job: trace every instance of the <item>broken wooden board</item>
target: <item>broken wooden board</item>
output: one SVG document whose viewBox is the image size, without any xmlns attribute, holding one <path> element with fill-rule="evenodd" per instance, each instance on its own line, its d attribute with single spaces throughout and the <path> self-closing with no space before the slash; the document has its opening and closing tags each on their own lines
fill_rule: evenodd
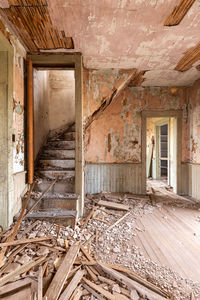
<svg viewBox="0 0 200 300">
<path fill-rule="evenodd" d="M 68 277 L 74 262 L 76 258 L 79 251 L 79 245 L 76 244 L 72 246 L 71 247 L 67 253 L 61 265 L 53 278 L 53 279 L 49 287 L 48 288 L 46 293 L 45 296 L 48 300 L 57 300 L 59 297 L 65 282 L 66 281 Z"/>
<path fill-rule="evenodd" d="M 20 267 L 14 271 L 6 275 L 1 278 L 0 279 L 0 287 L 9 282 L 15 279 L 15 277 L 28 271 L 35 266 L 41 263 L 46 259 L 46 255 L 36 260 L 32 260 L 25 264 Z"/>
<path fill-rule="evenodd" d="M 33 190 L 34 186 L 34 182 L 31 186 L 29 191 L 25 202 L 21 211 L 18 219 L 16 223 L 13 228 L 11 236 L 9 236 L 8 241 L 9 242 L 10 242 L 14 241 L 15 237 L 16 236 L 20 226 L 21 222 L 22 221 L 27 207 L 30 200 L 31 194 Z M 4 257 L 6 253 L 7 249 L 8 246 L 5 246 L 2 250 L 0 254 L 0 267 L 3 266 L 4 262 Z"/>
<path fill-rule="evenodd" d="M 99 265 L 105 273 L 109 274 L 110 276 L 114 278 L 121 283 L 125 284 L 127 286 L 131 289 L 135 289 L 136 290 L 144 297 L 146 297 L 152 300 L 163 300 L 168 298 L 166 297 L 162 296 L 155 292 L 149 289 L 137 282 L 131 279 L 119 272 L 112 269 L 101 263 L 99 263 Z"/>
<path fill-rule="evenodd" d="M 108 208 L 116 210 L 123 210 L 127 211 L 129 210 L 129 206 L 127 205 L 122 204 L 108 201 L 100 200 L 98 203 L 98 205 L 107 207 Z"/>
<path fill-rule="evenodd" d="M 13 300 L 20 299 L 24 299 L 28 300 L 29 298 L 20 298 L 21 295 L 18 294 L 22 289 L 27 288 L 31 290 L 31 294 L 37 291 L 37 284 L 34 280 L 29 278 L 24 278 L 26 279 L 23 279 L 13 282 L 2 287 L 0 287 L 0 299 L 6 299 L 6 297 L 12 294 L 13 295 L 13 299 Z M 25 294 L 28 295 L 28 293 Z M 11 299 L 12 299 L 12 298 L 8 298 Z M 30 299 L 31 300 L 31 297 Z"/>
<path fill-rule="evenodd" d="M 86 273 L 85 270 L 78 270 L 74 276 L 70 283 L 61 295 L 59 299 L 60 300 L 68 300 L 71 296 L 73 292 L 74 291 L 81 280 L 82 278 L 85 274 Z"/>
<path fill-rule="evenodd" d="M 115 222 L 115 223 L 108 227 L 109 228 L 105 230 L 107 231 L 110 230 L 116 226 L 117 225 L 128 216 L 130 215 L 130 212 L 127 212 L 127 213 Z"/>
<path fill-rule="evenodd" d="M 3 243 L 0 243 L 0 247 L 6 247 L 16 245 L 25 244 L 30 243 L 43 241 L 52 239 L 55 237 L 49 236 L 45 237 L 42 237 L 30 239 L 17 240 Z"/>
<path fill-rule="evenodd" d="M 117 265 L 107 264 L 109 263 L 104 263 L 104 265 L 111 269 L 122 272 L 126 274 L 130 277 L 135 281 L 154 291 L 162 296 L 167 297 L 168 295 L 161 290 L 161 289 L 145 279 L 139 276 L 139 275 L 132 271 L 126 268 Z"/>
<path fill-rule="evenodd" d="M 86 284 L 82 284 L 82 286 L 96 298 L 100 300 L 104 300 L 106 299 L 99 294 L 93 289 L 89 286 Z"/>
<path fill-rule="evenodd" d="M 108 299 L 112 300 L 116 300 L 116 297 L 109 292 L 102 288 L 101 286 L 97 285 L 94 283 L 90 281 L 83 277 L 83 281 L 92 289 L 96 291 L 107 298 Z"/>
</svg>

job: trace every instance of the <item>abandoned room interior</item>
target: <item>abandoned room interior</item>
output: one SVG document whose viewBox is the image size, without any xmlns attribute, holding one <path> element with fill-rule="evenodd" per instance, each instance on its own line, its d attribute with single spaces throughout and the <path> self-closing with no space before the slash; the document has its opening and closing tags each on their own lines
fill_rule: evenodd
<svg viewBox="0 0 200 300">
<path fill-rule="evenodd" d="M 194 0 L 19 0 L 0 0 L 0 233 L 0 299 L 11 300 L 17 299 L 34 300 L 93 300 L 97 299 L 124 300 L 200 299 L 200 34 L 200 0 Z"/>
</svg>

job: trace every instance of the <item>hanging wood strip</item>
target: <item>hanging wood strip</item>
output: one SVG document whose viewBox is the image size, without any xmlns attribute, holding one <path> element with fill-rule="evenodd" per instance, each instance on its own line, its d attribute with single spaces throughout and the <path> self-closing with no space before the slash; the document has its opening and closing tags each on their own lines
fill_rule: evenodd
<svg viewBox="0 0 200 300">
<path fill-rule="evenodd" d="M 1 8 L 0 13 L 4 14 L 7 18 L 15 27 L 20 37 L 27 48 L 31 52 L 37 52 L 40 50 L 45 50 L 65 48 L 66 49 L 74 49 L 74 45 L 72 37 L 66 37 L 63 30 L 59 32 L 57 28 L 53 26 L 52 21 L 49 14 L 48 5 L 46 0 L 9 0 L 10 8 Z"/>
<path fill-rule="evenodd" d="M 178 25 L 187 13 L 195 1 L 196 0 L 181 0 L 178 6 L 176 6 L 171 14 L 169 15 L 164 24 L 164 26 L 173 26 Z"/>
<path fill-rule="evenodd" d="M 193 65 L 195 63 L 199 60 L 200 60 L 200 41 L 196 46 L 192 47 L 188 50 L 186 51 L 184 55 L 178 63 L 176 67 L 175 66 L 175 70 L 180 71 L 185 71 L 190 69 Z"/>
</svg>

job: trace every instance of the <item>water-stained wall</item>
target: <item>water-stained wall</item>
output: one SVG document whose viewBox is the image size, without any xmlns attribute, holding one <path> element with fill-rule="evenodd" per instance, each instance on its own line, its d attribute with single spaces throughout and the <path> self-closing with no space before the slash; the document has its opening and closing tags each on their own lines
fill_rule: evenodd
<svg viewBox="0 0 200 300">
<path fill-rule="evenodd" d="M 195 163 L 200 164 L 200 80 L 198 80 L 193 86 L 188 88 L 188 113 L 189 117 L 188 130 L 189 152 L 189 156 L 188 159 L 190 163 Z"/>
<path fill-rule="evenodd" d="M 142 127 L 142 111 L 147 110 L 181 110 L 183 115 L 182 122 L 182 161 L 186 162 L 188 158 L 188 131 L 187 88 L 183 87 L 131 87 L 127 86 L 118 96 L 114 98 L 110 105 L 105 109 L 97 119 L 92 122 L 85 132 L 85 150 L 86 172 L 86 183 L 88 192 L 97 192 L 103 189 L 109 189 L 113 191 L 119 191 L 142 192 L 143 188 L 141 170 L 142 141 L 141 137 Z M 84 70 L 84 116 L 85 120 L 98 108 L 105 98 L 110 96 L 120 82 L 125 81 L 131 70 L 114 70 L 110 69 L 101 71 Z M 99 178 L 99 180 L 94 182 L 94 177 Z M 118 182 L 118 185 L 114 185 L 114 180 Z M 129 177 L 125 176 L 128 171 Z M 106 181 L 111 183 L 107 185 Z"/>
<path fill-rule="evenodd" d="M 200 173 L 200 80 L 197 80 L 194 85 L 188 88 L 187 92 L 188 106 L 187 105 L 188 111 L 188 122 L 186 140 L 187 138 L 187 162 L 184 166 L 185 173 L 182 173 L 185 175 L 184 182 L 184 186 L 187 188 L 186 193 L 190 195 L 195 198 L 200 200 L 200 187 L 199 183 Z"/>
<path fill-rule="evenodd" d="M 162 110 L 168 110 L 181 109 L 185 110 L 186 104 L 186 97 L 185 88 L 176 88 L 175 91 L 170 88 L 164 87 L 127 87 L 120 95 L 116 97 L 98 119 L 93 121 L 93 122 L 86 131 L 85 138 L 85 161 L 91 163 L 141 163 L 141 112 L 144 110 L 153 110 L 157 109 Z M 97 74 L 95 72 L 95 79 L 89 78 L 85 85 L 84 103 L 85 111 L 85 116 L 91 114 L 94 107 L 94 103 L 98 103 L 102 98 L 109 94 L 110 90 L 104 91 L 107 89 L 108 83 L 115 85 L 115 81 L 119 80 L 120 74 L 120 70 L 116 79 L 115 72 L 109 71 L 106 73 L 98 71 L 98 78 L 96 80 Z M 183 159 L 185 159 L 186 154 L 184 153 L 186 146 L 183 144 Z M 183 136 L 185 136 L 185 130 L 184 119 L 183 122 Z M 96 89 L 92 89 L 94 85 Z"/>
<path fill-rule="evenodd" d="M 14 173 L 23 172 L 25 164 L 24 157 L 24 59 L 26 55 L 26 51 L 15 38 L 12 42 L 14 50 L 14 63 L 13 86 L 13 132 L 14 136 L 13 145 L 13 169 Z"/>
</svg>

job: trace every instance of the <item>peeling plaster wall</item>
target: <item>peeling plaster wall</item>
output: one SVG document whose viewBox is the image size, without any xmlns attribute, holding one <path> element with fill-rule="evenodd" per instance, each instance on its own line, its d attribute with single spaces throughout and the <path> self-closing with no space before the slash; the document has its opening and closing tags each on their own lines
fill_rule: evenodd
<svg viewBox="0 0 200 300">
<path fill-rule="evenodd" d="M 49 126 L 49 97 L 48 76 L 48 71 L 39 71 L 35 69 L 34 70 L 34 158 L 35 160 L 40 149 L 44 143 L 47 136 L 49 132 L 50 127 Z"/>
<path fill-rule="evenodd" d="M 24 146 L 24 111 L 24 89 L 25 91 L 24 82 L 24 60 L 26 56 L 26 52 L 25 50 L 18 40 L 11 35 L 10 37 L 12 45 L 14 49 L 13 74 L 13 133 L 15 137 L 15 141 L 13 141 L 13 154 L 14 192 L 14 200 L 12 208 L 12 216 L 16 214 L 21 208 L 21 198 L 27 190 L 26 177 L 25 163 Z"/>
<path fill-rule="evenodd" d="M 12 43 L 14 48 L 14 63 L 13 86 L 13 133 L 15 136 L 15 142 L 13 142 L 13 169 L 14 173 L 23 172 L 24 170 L 24 59 L 26 55 L 24 48 L 20 45 L 18 41 L 13 39 Z"/>
<path fill-rule="evenodd" d="M 186 161 L 188 156 L 187 145 L 187 109 L 186 88 L 182 87 L 173 88 L 167 87 L 127 87 L 124 91 L 120 93 L 106 109 L 98 119 L 93 121 L 85 133 L 85 160 L 87 165 L 86 172 L 86 185 L 91 186 L 92 174 L 90 169 L 97 165 L 101 166 L 110 164 L 110 169 L 112 164 L 131 164 L 134 169 L 136 164 L 141 165 L 141 112 L 144 110 L 183 110 L 182 132 L 183 130 L 182 160 Z M 101 71 L 85 70 L 84 75 L 84 118 L 93 113 L 98 107 L 104 98 L 110 95 L 121 78 L 120 74 L 124 74 L 125 70 L 114 70 L 110 69 Z M 138 181 L 139 187 L 131 189 L 129 183 L 129 188 L 126 189 L 126 185 L 123 186 L 123 190 L 134 192 L 141 190 L 141 183 Z M 123 174 L 121 173 L 111 178 L 106 174 L 107 180 L 113 181 L 114 179 L 123 180 Z M 95 168 L 95 173 L 100 178 L 104 176 L 102 173 L 105 169 L 99 169 L 99 174 Z M 141 171 L 137 168 L 136 176 L 141 176 Z M 96 188 L 95 192 L 100 191 Z M 90 188 L 89 191 L 95 191 Z M 112 184 L 109 186 L 112 188 Z"/>
<path fill-rule="evenodd" d="M 163 110 L 178 109 L 185 109 L 186 103 L 185 88 L 177 88 L 175 94 L 172 94 L 171 89 L 166 87 L 141 87 L 131 88 L 129 87 L 119 95 L 103 113 L 98 120 L 95 120 L 86 132 L 85 139 L 85 158 L 86 162 L 93 163 L 141 163 L 141 111 L 155 109 Z M 91 112 L 91 105 L 93 105 L 94 100 L 92 97 L 88 99 L 87 93 L 85 93 L 84 101 L 85 115 L 89 115 L 86 109 L 90 108 L 89 112 Z M 92 84 L 88 83 L 88 87 L 91 95 Z M 185 135 L 185 126 L 183 121 L 183 135 Z M 101 85 L 104 85 L 105 80 L 101 80 Z M 184 160 L 186 155 L 183 152 L 183 158 Z M 88 91 L 85 86 L 85 92 L 89 92 Z M 185 143 L 182 148 L 186 148 Z"/>
<path fill-rule="evenodd" d="M 192 87 L 188 88 L 188 104 L 189 124 L 189 130 L 188 134 L 189 144 L 189 156 L 188 158 L 190 163 L 193 163 L 200 164 L 200 81 L 199 79 Z"/>
<path fill-rule="evenodd" d="M 55 70 L 50 70 L 49 73 L 49 129 L 54 130 L 62 127 L 68 124 L 75 122 L 75 84 L 74 71 L 72 70 L 65 71 Z"/>
<path fill-rule="evenodd" d="M 25 180 L 26 171 L 24 169 L 24 77 L 23 60 L 26 55 L 26 51 L 16 38 L 11 34 L 9 34 L 9 41 L 2 37 L 0 32 L 0 43 L 1 57 L 2 60 L 1 63 L 2 70 L 0 78 L 1 86 L 1 97 L 0 114 L 2 114 L 0 120 L 1 124 L 0 129 L 0 143 L 1 153 L 0 170 L 1 168 L 0 193 L 1 208 L 0 211 L 0 223 L 4 228 L 13 222 L 13 216 L 18 212 L 21 207 L 21 197 L 26 190 L 27 186 Z"/>
<path fill-rule="evenodd" d="M 193 86 L 188 88 L 187 92 L 188 98 L 188 121 L 187 134 L 185 138 L 187 141 L 187 162 L 183 166 L 184 181 L 183 184 L 184 192 L 197 199 L 200 200 L 200 186 L 199 182 L 200 174 L 200 80 L 197 80 Z"/>
</svg>

